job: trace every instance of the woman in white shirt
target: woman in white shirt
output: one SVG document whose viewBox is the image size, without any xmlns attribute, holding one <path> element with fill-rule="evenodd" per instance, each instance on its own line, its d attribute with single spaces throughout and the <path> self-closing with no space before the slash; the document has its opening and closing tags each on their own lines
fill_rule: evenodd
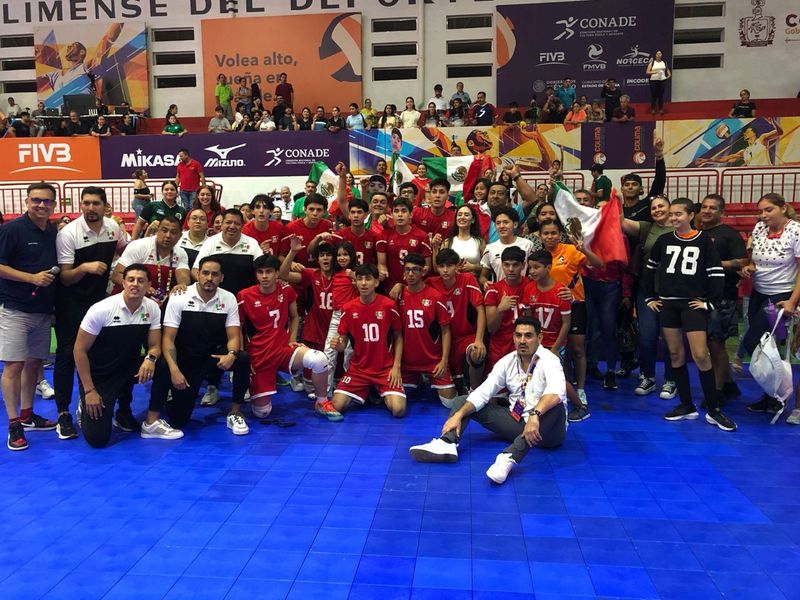
<svg viewBox="0 0 800 600">
<path fill-rule="evenodd" d="M 441 248 L 450 248 L 458 254 L 462 261 L 460 270 L 469 272 L 477 277 L 481 271 L 480 261 L 485 247 L 485 241 L 482 236 L 476 207 L 467 204 L 458 208 L 455 218 L 455 224 L 451 235 L 441 242 Z M 433 250 L 438 253 L 438 247 Z"/>
<path fill-rule="evenodd" d="M 665 84 L 666 80 L 670 78 L 671 74 L 669 69 L 663 59 L 663 54 L 659 49 L 649 63 L 646 73 L 649 77 L 649 82 L 651 94 L 651 114 L 656 114 L 656 110 L 658 109 L 659 114 L 663 115 L 664 94 Z"/>
<path fill-rule="evenodd" d="M 399 116 L 402 128 L 415 128 L 419 127 L 420 113 L 415 106 L 415 102 L 413 97 L 407 97 L 405 101 L 405 109 L 401 112 Z"/>
</svg>

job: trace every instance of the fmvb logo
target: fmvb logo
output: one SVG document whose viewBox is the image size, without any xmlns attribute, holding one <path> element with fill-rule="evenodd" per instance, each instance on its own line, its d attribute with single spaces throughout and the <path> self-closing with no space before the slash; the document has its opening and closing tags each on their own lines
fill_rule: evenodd
<svg viewBox="0 0 800 600">
<path fill-rule="evenodd" d="M 583 63 L 583 71 L 597 71 L 606 69 L 607 62 L 599 57 L 605 52 L 601 44 L 593 43 L 587 48 L 588 60 Z"/>
<path fill-rule="evenodd" d="M 70 144 L 64 143 L 53 143 L 36 142 L 32 143 L 20 143 L 18 147 L 18 159 L 21 165 L 28 165 L 10 172 L 12 173 L 51 169 L 75 172 L 80 172 L 80 170 L 72 167 L 64 166 L 63 163 L 70 163 L 72 160 Z"/>
</svg>

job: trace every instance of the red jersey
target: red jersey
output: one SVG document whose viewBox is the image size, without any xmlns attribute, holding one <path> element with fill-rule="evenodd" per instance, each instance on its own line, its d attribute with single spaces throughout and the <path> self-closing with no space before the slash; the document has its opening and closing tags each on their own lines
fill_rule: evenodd
<svg viewBox="0 0 800 600">
<path fill-rule="evenodd" d="M 425 189 L 430 182 L 430 178 L 424 178 L 414 177 L 411 182 L 414 184 L 417 189 L 417 194 L 415 198 L 414 207 L 420 207 L 422 203 L 425 198 Z"/>
<path fill-rule="evenodd" d="M 242 289 L 237 295 L 240 316 L 245 342 L 245 348 L 251 355 L 254 361 L 259 361 L 285 348 L 289 343 L 289 333 L 288 329 L 290 305 L 296 301 L 297 296 L 292 287 L 280 280 L 271 294 L 263 294 L 257 285 Z"/>
<path fill-rule="evenodd" d="M 300 273 L 301 279 L 300 285 L 304 292 L 305 300 L 303 304 L 306 310 L 306 315 L 303 326 L 302 334 L 303 342 L 323 348 L 332 316 L 332 278 L 326 278 L 318 269 L 305 269 Z"/>
<path fill-rule="evenodd" d="M 353 246 L 356 252 L 356 256 L 359 264 L 375 264 L 376 243 L 379 237 L 373 230 L 367 229 L 359 236 L 354 233 L 348 226 L 333 233 L 333 242 L 336 244 L 346 241 L 350 242 Z"/>
<path fill-rule="evenodd" d="M 571 302 L 558 298 L 558 291 L 565 287 L 556 281 L 550 290 L 542 292 L 539 288 L 537 282 L 529 281 L 525 287 L 522 302 L 525 308 L 531 311 L 541 324 L 542 344 L 550 350 L 555 344 L 562 325 L 562 316 L 571 314 Z"/>
<path fill-rule="evenodd" d="M 375 379 L 385 377 L 394 363 L 393 349 L 394 333 L 402 331 L 400 317 L 394 302 L 386 296 L 376 295 L 375 301 L 365 305 L 359 297 L 347 303 L 344 307 L 338 330 L 339 334 L 350 338 L 354 350 L 349 369 L 361 374 Z"/>
<path fill-rule="evenodd" d="M 394 229 L 394 221 L 392 217 L 387 215 L 387 220 L 382 224 L 375 219 L 368 217 L 368 221 L 365 225 L 365 228 L 371 231 L 376 234 L 378 240 L 383 236 L 385 232 Z"/>
<path fill-rule="evenodd" d="M 258 242 L 259 246 L 266 241 L 269 245 L 268 249 L 263 252 L 267 254 L 279 255 L 280 243 L 282 238 L 283 226 L 280 222 L 269 220 L 267 229 L 263 231 L 258 230 L 255 225 L 255 220 L 251 220 L 243 226 L 242 233 L 253 238 Z"/>
<path fill-rule="evenodd" d="M 444 302 L 444 296 L 432 287 L 425 285 L 421 291 L 413 294 L 406 286 L 397 302 L 404 333 L 403 370 L 429 372 L 433 371 L 442 358 L 441 326 L 450 324 L 450 314 Z"/>
<path fill-rule="evenodd" d="M 203 167 L 196 159 L 190 159 L 187 165 L 180 160 L 177 165 L 177 176 L 179 179 L 180 191 L 186 191 L 197 192 L 200 185 L 200 180 L 203 173 Z"/>
<path fill-rule="evenodd" d="M 502 280 L 491 284 L 487 288 L 484 299 L 486 307 L 497 307 L 504 296 L 518 296 L 517 306 L 503 313 L 500 326 L 491 336 L 489 346 L 490 353 L 495 361 L 504 355 L 514 350 L 514 344 L 513 337 L 515 320 L 519 317 L 523 310 L 522 303 L 526 283 L 524 279 L 516 286 L 509 285 L 506 280 Z"/>
<path fill-rule="evenodd" d="M 412 252 L 418 253 L 425 257 L 430 257 L 432 254 L 428 234 L 413 225 L 407 233 L 399 233 L 396 229 L 388 231 L 377 243 L 377 250 L 386 254 L 386 262 L 389 275 L 386 285 L 388 290 L 396 284 L 404 281 L 403 272 L 404 266 L 402 262 L 406 255 Z"/>
<path fill-rule="evenodd" d="M 359 296 L 358 292 L 349 275 L 344 271 L 340 271 L 334 275 L 332 282 L 332 306 L 333 310 L 342 310 L 343 306 Z"/>
<path fill-rule="evenodd" d="M 418 207 L 413 209 L 412 218 L 413 224 L 430 235 L 441 234 L 444 239 L 451 235 L 455 221 L 455 212 L 449 208 L 445 208 L 442 214 L 438 216 L 434 214 L 430 207 Z"/>
<path fill-rule="evenodd" d="M 478 283 L 473 274 L 461 272 L 456 274 L 455 285 L 448 289 L 445 285 L 441 277 L 437 276 L 427 279 L 428 285 L 438 291 L 444 298 L 446 306 L 451 317 L 450 327 L 454 340 L 466 337 L 474 337 L 476 332 L 477 306 L 484 306 L 484 298 Z"/>
<path fill-rule="evenodd" d="M 315 228 L 310 228 L 306 225 L 305 220 L 302 218 L 292 221 L 283 227 L 283 234 L 280 245 L 280 255 L 285 256 L 289 253 L 291 242 L 291 236 L 296 235 L 302 238 L 305 247 L 298 252 L 295 258 L 295 262 L 302 264 L 307 267 L 312 266 L 316 266 L 316 261 L 308 252 L 308 247 L 313 239 L 320 233 L 329 232 L 332 230 L 332 223 L 325 219 L 321 219 Z"/>
</svg>

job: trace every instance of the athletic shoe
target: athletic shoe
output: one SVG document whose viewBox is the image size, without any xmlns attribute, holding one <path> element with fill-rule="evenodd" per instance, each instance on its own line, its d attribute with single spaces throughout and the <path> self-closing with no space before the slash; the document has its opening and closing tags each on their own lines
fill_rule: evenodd
<svg viewBox="0 0 800 600">
<path fill-rule="evenodd" d="M 513 459 L 510 453 L 502 453 L 497 455 L 495 462 L 490 466 L 486 472 L 487 477 L 497 484 L 501 484 L 505 482 L 514 465 L 518 464 Z"/>
<path fill-rule="evenodd" d="M 633 392 L 637 395 L 646 395 L 651 393 L 656 390 L 656 384 L 653 378 L 646 377 L 642 377 Z"/>
<path fill-rule="evenodd" d="M 737 398 L 741 396 L 741 391 L 736 382 L 730 382 L 723 384 L 722 394 L 728 398 Z"/>
<path fill-rule="evenodd" d="M 661 399 L 670 400 L 675 398 L 677 392 L 676 383 L 673 381 L 665 381 L 661 389 L 659 396 Z"/>
<path fill-rule="evenodd" d="M 117 411 L 115 416 L 112 421 L 113 425 L 118 429 L 124 432 L 137 432 L 141 431 L 141 424 L 130 412 L 124 411 Z"/>
<path fill-rule="evenodd" d="M 639 367 L 638 361 L 634 360 L 633 361 L 621 363 L 620 368 L 616 372 L 617 375 L 621 377 L 626 377 Z"/>
<path fill-rule="evenodd" d="M 72 418 L 70 414 L 67 413 L 59 415 L 56 429 L 59 439 L 64 440 L 73 439 L 78 437 L 78 433 L 73 424 Z"/>
<path fill-rule="evenodd" d="M 800 425 L 800 409 L 794 409 L 786 419 L 786 423 L 794 425 Z"/>
<path fill-rule="evenodd" d="M 685 420 L 692 420 L 698 418 L 699 415 L 694 405 L 686 406 L 683 404 L 678 404 L 673 410 L 665 414 L 664 418 L 670 421 Z"/>
<path fill-rule="evenodd" d="M 755 412 L 759 413 L 762 412 L 771 414 L 775 414 L 781 410 L 781 404 L 776 399 L 765 394 L 759 401 L 746 406 L 746 409 L 750 412 Z"/>
<path fill-rule="evenodd" d="M 718 409 L 706 412 L 705 418 L 708 423 L 716 426 L 721 430 L 730 432 L 736 430 L 737 426 L 735 422 L 724 414 Z"/>
<path fill-rule="evenodd" d="M 305 392 L 305 384 L 303 380 L 302 376 L 300 377 L 294 377 L 290 380 L 289 384 L 292 390 L 296 392 Z"/>
<path fill-rule="evenodd" d="M 201 406 L 212 406 L 216 404 L 219 400 L 219 394 L 217 386 L 208 385 L 200 403 Z"/>
<path fill-rule="evenodd" d="M 289 380 L 284 378 L 279 375 L 276 380 L 276 384 L 279 386 L 283 387 L 291 385 Z"/>
<path fill-rule="evenodd" d="M 587 397 L 584 389 L 577 389 L 576 391 L 579 401 L 585 406 L 588 404 Z"/>
<path fill-rule="evenodd" d="M 56 429 L 58 422 L 47 419 L 33 413 L 29 419 L 20 423 L 23 428 L 28 431 L 50 431 Z"/>
<path fill-rule="evenodd" d="M 249 433 L 249 429 L 246 420 L 240 411 L 229 413 L 227 417 L 227 427 L 231 430 L 234 435 L 245 435 Z"/>
<path fill-rule="evenodd" d="M 428 443 L 410 447 L 409 452 L 413 459 L 419 462 L 428 463 L 454 463 L 458 461 L 458 453 L 456 444 L 447 442 L 440 438 L 434 438 Z"/>
<path fill-rule="evenodd" d="M 243 402 L 246 403 L 250 403 L 251 399 L 251 395 L 249 390 L 250 389 L 246 390 L 243 398 Z"/>
<path fill-rule="evenodd" d="M 161 439 L 172 440 L 181 438 L 185 435 L 181 430 L 172 428 L 165 420 L 159 418 L 151 424 L 144 422 L 141 425 L 140 436 L 145 439 Z"/>
<path fill-rule="evenodd" d="M 37 383 L 36 388 L 36 394 L 45 399 L 51 399 L 56 395 L 54 390 L 45 378 Z"/>
<path fill-rule="evenodd" d="M 330 422 L 338 422 L 343 420 L 342 414 L 336 410 L 330 398 L 323 401 L 317 400 L 315 403 L 315 410 L 316 414 L 326 417 Z"/>
<path fill-rule="evenodd" d="M 10 450 L 15 451 L 24 450 L 28 448 L 28 443 L 25 436 L 23 427 L 19 423 L 9 426 L 9 430 L 7 442 L 7 446 Z"/>
<path fill-rule="evenodd" d="M 271 401 L 268 401 L 265 405 L 258 405 L 251 403 L 251 411 L 254 417 L 259 419 L 266 418 L 271 412 L 273 407 Z"/>
<path fill-rule="evenodd" d="M 616 381 L 616 377 L 614 371 L 609 371 L 605 374 L 604 379 L 603 388 L 607 390 L 618 390 L 618 385 Z"/>
<path fill-rule="evenodd" d="M 571 409 L 569 413 L 567 418 L 569 422 L 579 422 L 583 421 L 587 419 L 591 416 L 587 405 L 583 405 L 579 408 L 575 408 Z"/>
</svg>

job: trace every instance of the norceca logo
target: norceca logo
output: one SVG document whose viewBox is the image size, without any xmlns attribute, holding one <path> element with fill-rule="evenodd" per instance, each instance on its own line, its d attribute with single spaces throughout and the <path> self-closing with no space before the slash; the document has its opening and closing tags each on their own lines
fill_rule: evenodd
<svg viewBox="0 0 800 600">
<path fill-rule="evenodd" d="M 39 170 L 59 170 L 71 172 L 80 172 L 80 169 L 66 166 L 62 163 L 70 163 L 72 160 L 70 144 L 64 143 L 51 143 L 36 142 L 32 143 L 20 143 L 18 147 L 18 160 L 21 165 L 28 165 L 14 170 L 10 173 L 38 171 Z"/>
</svg>

